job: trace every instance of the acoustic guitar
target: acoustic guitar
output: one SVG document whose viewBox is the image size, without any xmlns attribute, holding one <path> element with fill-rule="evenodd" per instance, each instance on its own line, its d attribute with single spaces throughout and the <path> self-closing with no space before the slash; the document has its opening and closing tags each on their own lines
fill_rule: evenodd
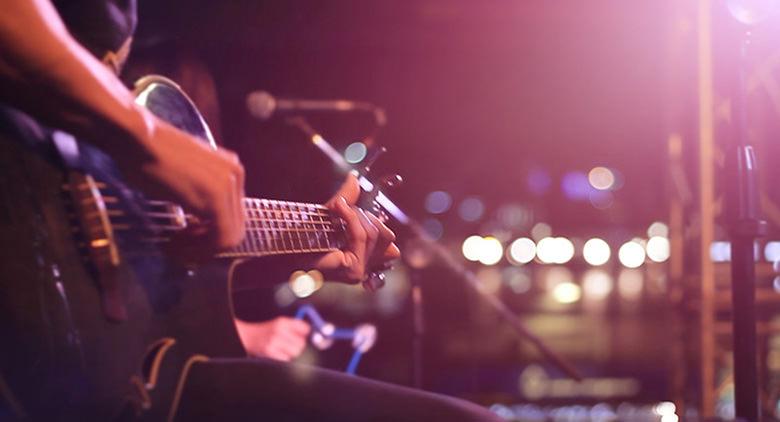
<svg viewBox="0 0 780 422">
<path fill-rule="evenodd" d="M 29 148 L 20 143 L 0 142 L 0 190 L 4 202 L 0 207 L 0 247 L 11 263 L 0 280 L 0 337 L 2 354 L 0 388 L 5 409 L 0 414 L 48 419 L 109 420 L 136 417 L 157 421 L 172 415 L 189 365 L 210 356 L 242 357 L 246 356 L 235 330 L 229 292 L 231 267 L 239 260 L 281 254 L 322 253 L 342 246 L 344 223 L 321 205 L 251 198 L 245 198 L 246 236 L 241 244 L 196 269 L 182 267 L 168 260 L 160 248 L 177 232 L 185 229 L 194 219 L 180 206 L 170 202 L 151 200 L 123 183 L 109 156 L 58 131 L 50 135 L 59 154 Z M 172 81 L 160 76 L 147 76 L 136 82 L 136 101 L 161 118 L 217 148 L 208 126 L 190 99 Z"/>
</svg>

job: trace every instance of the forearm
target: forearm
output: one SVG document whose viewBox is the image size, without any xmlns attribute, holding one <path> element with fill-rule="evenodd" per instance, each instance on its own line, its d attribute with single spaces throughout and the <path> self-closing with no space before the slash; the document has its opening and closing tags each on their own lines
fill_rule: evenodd
<svg viewBox="0 0 780 422">
<path fill-rule="evenodd" d="M 0 96 L 0 100 L 18 108 L 52 126 L 64 129 L 100 147 L 110 153 L 127 154 L 140 154 L 145 149 L 137 147 L 149 141 L 154 123 L 152 116 L 135 105 L 131 94 L 113 73 L 71 37 L 52 5 L 46 0 L 7 0 L 3 2 L 4 11 L 0 16 Z"/>
</svg>

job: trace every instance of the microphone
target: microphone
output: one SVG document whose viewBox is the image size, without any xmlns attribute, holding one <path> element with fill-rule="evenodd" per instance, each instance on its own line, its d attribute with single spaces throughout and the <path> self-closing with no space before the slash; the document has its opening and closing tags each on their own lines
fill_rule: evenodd
<svg viewBox="0 0 780 422">
<path fill-rule="evenodd" d="M 386 119 L 384 110 L 370 103 L 347 100 L 318 100 L 283 98 L 277 98 L 265 91 L 253 91 L 248 94 L 246 98 L 247 108 L 251 115 L 262 120 L 266 120 L 280 114 L 295 114 L 324 111 L 329 112 L 349 112 L 360 111 L 373 113 L 379 125 L 384 125 Z"/>
</svg>

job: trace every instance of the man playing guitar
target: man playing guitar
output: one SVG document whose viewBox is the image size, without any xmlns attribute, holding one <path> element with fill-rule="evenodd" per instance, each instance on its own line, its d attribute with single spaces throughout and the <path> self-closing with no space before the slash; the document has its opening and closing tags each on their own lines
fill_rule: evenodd
<svg viewBox="0 0 780 422">
<path fill-rule="evenodd" d="M 112 0 L 4 0 L 0 18 L 0 154 L 3 158 L 0 188 L 39 198 L 13 179 L 26 169 L 11 170 L 11 153 L 31 151 L 48 157 L 52 150 L 49 127 L 65 131 L 110 157 L 127 183 L 151 197 L 176 201 L 190 211 L 199 222 L 184 235 L 200 254 L 227 250 L 242 241 L 246 226 L 243 204 L 245 172 L 237 156 L 228 150 L 210 148 L 136 104 L 133 97 L 116 76 L 128 52 L 135 23 L 135 0 Z M 43 401 L 40 397 L 81 397 L 90 387 L 47 376 L 45 381 L 22 377 L 19 367 L 34 361 L 15 350 L 23 344 L 29 351 L 47 347 L 46 331 L 35 331 L 17 340 L 13 338 L 36 311 L 31 304 L 47 303 L 43 299 L 16 293 L 40 278 L 52 281 L 53 292 L 63 298 L 66 311 L 78 315 L 83 309 L 70 308 L 60 269 L 76 263 L 59 261 L 48 245 L 59 240 L 58 235 L 40 228 L 47 216 L 44 206 L 39 219 L 20 225 L 14 210 L 0 212 L 0 244 L 4 255 L 0 260 L 5 274 L 0 285 L 0 318 L 4 343 L 0 371 L 0 419 L 159 418 L 236 420 L 308 420 L 315 417 L 328 420 L 493 420 L 493 414 L 462 401 L 311 368 L 304 369 L 264 360 L 228 359 L 190 359 L 170 403 L 163 404 L 170 410 L 158 413 L 144 413 L 147 400 L 133 410 L 111 414 L 93 410 L 77 400 Z M 399 256 L 392 232 L 371 214 L 354 207 L 359 189 L 352 177 L 326 206 L 345 223 L 347 246 L 296 262 L 297 267 L 315 268 L 327 274 L 328 278 L 360 283 L 373 268 Z M 31 253 L 16 247 L 22 232 L 33 233 Z M 18 197 L 2 196 L 4 210 Z M 186 325 L 186 317 L 174 321 Z M 112 356 L 98 356 L 111 362 Z M 77 335 L 69 340 L 79 344 Z"/>
</svg>

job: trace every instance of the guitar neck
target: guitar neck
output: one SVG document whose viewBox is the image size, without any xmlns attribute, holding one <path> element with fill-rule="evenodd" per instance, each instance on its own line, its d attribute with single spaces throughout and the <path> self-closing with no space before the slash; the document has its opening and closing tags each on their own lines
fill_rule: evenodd
<svg viewBox="0 0 780 422">
<path fill-rule="evenodd" d="M 324 252 L 340 248 L 342 244 L 344 225 L 343 221 L 334 217 L 326 207 L 316 204 L 249 198 L 245 198 L 244 203 L 246 227 L 245 237 L 241 244 L 230 250 L 219 254 L 218 257 L 231 258 L 255 257 L 282 254 L 290 254 Z"/>
<path fill-rule="evenodd" d="M 237 246 L 227 251 L 217 254 L 218 258 L 246 258 L 285 254 L 295 254 L 325 252 L 340 248 L 343 244 L 344 221 L 335 217 L 324 205 L 253 198 L 245 198 L 243 202 L 245 215 L 245 239 Z M 159 233 L 175 232 L 185 229 L 193 217 L 184 213 L 181 207 L 173 203 L 162 201 L 147 201 L 145 214 L 151 223 L 151 228 Z"/>
</svg>

